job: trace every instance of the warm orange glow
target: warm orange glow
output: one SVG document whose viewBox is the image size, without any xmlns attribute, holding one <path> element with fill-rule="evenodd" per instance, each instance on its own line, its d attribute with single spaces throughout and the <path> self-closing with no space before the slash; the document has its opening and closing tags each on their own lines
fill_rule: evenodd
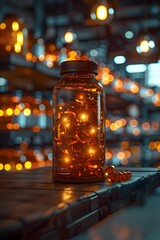
<svg viewBox="0 0 160 240">
<path fill-rule="evenodd" d="M 19 23 L 17 22 L 12 22 L 12 30 L 15 32 L 19 30 Z"/>
<path fill-rule="evenodd" d="M 127 122 L 125 118 L 124 120 L 123 117 L 121 120 L 122 126 L 125 126 Z"/>
<path fill-rule="evenodd" d="M 157 151 L 160 152 L 160 143 L 157 147 Z"/>
<path fill-rule="evenodd" d="M 110 83 L 109 78 L 107 77 L 102 76 L 102 81 L 101 79 L 102 83 L 102 84 L 107 85 Z"/>
<path fill-rule="evenodd" d="M 63 123 L 69 123 L 70 121 L 71 120 L 67 117 L 63 117 L 62 120 Z"/>
<path fill-rule="evenodd" d="M 88 119 L 88 115 L 86 113 L 82 113 L 80 116 L 81 121 L 87 121 Z"/>
<path fill-rule="evenodd" d="M 139 153 L 140 151 L 140 147 L 136 146 L 132 146 L 134 147 L 131 147 L 132 152 L 135 153 Z"/>
<path fill-rule="evenodd" d="M 48 110 L 47 113 L 48 116 L 52 116 L 52 110 Z"/>
<path fill-rule="evenodd" d="M 117 129 L 121 127 L 122 127 L 122 122 L 119 118 L 119 120 L 116 120 L 115 124 Z"/>
<path fill-rule="evenodd" d="M 53 67 L 53 62 L 52 61 L 48 61 L 47 64 L 48 67 L 51 68 Z"/>
<path fill-rule="evenodd" d="M 154 105 L 158 107 L 159 105 L 160 107 L 160 93 L 156 93 L 155 96 Z"/>
<path fill-rule="evenodd" d="M 130 90 L 131 92 L 135 94 L 139 92 L 139 86 L 136 84 L 132 84 Z"/>
<path fill-rule="evenodd" d="M 24 164 L 24 166 L 26 169 L 30 169 L 32 167 L 32 163 L 30 161 L 26 161 Z"/>
<path fill-rule="evenodd" d="M 69 31 L 65 33 L 64 38 L 64 39 L 66 43 L 70 43 L 74 40 L 74 36 L 72 32 Z"/>
<path fill-rule="evenodd" d="M 36 108 L 33 109 L 33 114 L 36 115 L 40 114 L 39 113 L 39 110 Z"/>
<path fill-rule="evenodd" d="M 115 79 L 115 87 L 116 91 L 121 92 L 123 91 L 123 81 L 121 79 L 117 79 L 116 81 Z"/>
<path fill-rule="evenodd" d="M 137 136 L 140 135 L 140 129 L 138 128 L 134 128 L 133 131 L 133 135 Z"/>
<path fill-rule="evenodd" d="M 115 123 L 111 123 L 110 125 L 110 129 L 113 131 L 116 131 L 117 129 L 117 127 Z"/>
<path fill-rule="evenodd" d="M 138 125 L 138 121 L 136 119 L 132 119 L 130 122 L 131 127 L 136 127 Z"/>
<path fill-rule="evenodd" d="M 0 25 L 0 29 L 4 30 L 6 27 L 6 23 L 2 22 Z"/>
<path fill-rule="evenodd" d="M 47 54 L 46 56 L 46 60 L 54 62 L 57 60 L 57 56 L 53 54 Z"/>
<path fill-rule="evenodd" d="M 6 114 L 9 116 L 11 116 L 13 113 L 13 109 L 11 108 L 7 108 L 6 110 Z"/>
<path fill-rule="evenodd" d="M 4 167 L 5 171 L 10 171 L 11 169 L 11 165 L 9 164 L 5 164 Z"/>
<path fill-rule="evenodd" d="M 77 95 L 76 100 L 78 102 L 85 102 L 86 100 L 86 94 L 83 94 L 81 93 Z"/>
<path fill-rule="evenodd" d="M 114 79 L 114 77 L 111 73 L 109 76 L 109 80 L 111 83 Z"/>
<path fill-rule="evenodd" d="M 14 110 L 14 115 L 18 116 L 20 114 L 20 110 L 17 108 L 15 109 Z"/>
<path fill-rule="evenodd" d="M 102 21 L 107 19 L 108 16 L 107 7 L 103 5 L 99 5 L 96 10 L 96 15 L 97 19 Z"/>
<path fill-rule="evenodd" d="M 69 155 L 65 155 L 63 159 L 64 162 L 69 163 L 71 159 Z"/>
<path fill-rule="evenodd" d="M 95 135 L 97 132 L 97 128 L 93 127 L 90 129 L 90 134 L 93 135 Z"/>
<path fill-rule="evenodd" d="M 121 160 L 121 164 L 124 165 L 128 165 L 128 161 L 129 163 L 128 159 L 125 158 Z"/>
<path fill-rule="evenodd" d="M 105 123 L 107 128 L 108 127 L 110 126 L 110 120 L 108 119 L 106 119 Z"/>
<path fill-rule="evenodd" d="M 3 170 L 3 165 L 4 164 L 0 163 L 0 171 Z"/>
<path fill-rule="evenodd" d="M 55 51 L 56 50 L 56 46 L 54 44 L 50 44 L 52 45 L 49 45 L 49 51 Z"/>
<path fill-rule="evenodd" d="M 102 68 L 102 75 L 100 72 L 101 77 L 100 77 L 103 84 L 106 85 L 110 83 L 114 80 L 114 76 L 111 74 L 109 74 L 109 70 L 110 71 L 108 68 L 104 68 L 103 70 Z"/>
<path fill-rule="evenodd" d="M 119 152 L 118 151 L 117 156 L 119 159 L 124 159 L 125 157 L 125 156 L 124 152 Z"/>
<path fill-rule="evenodd" d="M 149 130 L 150 128 L 150 123 L 149 122 L 145 122 L 142 124 L 142 128 L 145 130 Z"/>
<path fill-rule="evenodd" d="M 19 129 L 19 124 L 18 123 L 14 123 L 13 125 L 13 129 Z"/>
<path fill-rule="evenodd" d="M 10 45 L 6 45 L 5 48 L 5 50 L 9 52 L 10 50 L 11 52 L 11 46 Z"/>
<path fill-rule="evenodd" d="M 17 43 L 15 43 L 14 47 L 14 51 L 17 53 L 21 52 L 21 45 L 18 41 Z"/>
<path fill-rule="evenodd" d="M 0 116 L 3 116 L 4 113 L 3 110 L 0 109 Z"/>
<path fill-rule="evenodd" d="M 155 143 L 154 142 L 150 142 L 148 145 L 151 150 L 154 150 L 155 148 Z"/>
<path fill-rule="evenodd" d="M 77 52 L 75 51 L 72 51 L 68 52 L 69 59 L 70 58 L 74 58 L 72 59 L 76 58 L 77 54 Z"/>
<path fill-rule="evenodd" d="M 121 142 L 121 146 L 123 149 L 127 149 L 129 146 L 129 142 L 127 141 L 123 141 Z"/>
<path fill-rule="evenodd" d="M 152 96 L 153 94 L 153 90 L 151 89 L 147 89 L 146 92 L 147 97 L 148 96 Z"/>
<path fill-rule="evenodd" d="M 96 152 L 96 148 L 95 150 L 93 147 L 89 147 L 88 152 L 90 156 L 95 156 Z"/>
<path fill-rule="evenodd" d="M 109 73 L 110 71 L 111 70 L 107 67 L 103 67 L 101 70 L 104 72 Z"/>
<path fill-rule="evenodd" d="M 32 62 L 36 62 L 37 61 L 37 57 L 33 55 L 32 56 Z"/>
<path fill-rule="evenodd" d="M 39 58 L 40 61 L 44 61 L 45 60 L 45 56 L 44 55 L 40 55 Z"/>
<path fill-rule="evenodd" d="M 12 128 L 12 123 L 7 123 L 6 127 L 8 128 L 6 129 L 12 129 L 13 127 Z"/>
<path fill-rule="evenodd" d="M 124 153 L 126 158 L 130 158 L 131 156 L 131 152 L 128 150 L 127 149 Z"/>
<path fill-rule="evenodd" d="M 25 108 L 23 111 L 23 113 L 25 116 L 29 116 L 31 114 L 31 110 L 29 108 Z"/>
<path fill-rule="evenodd" d="M 105 155 L 106 160 L 110 160 L 112 157 L 112 153 L 108 152 L 106 152 Z"/>
<path fill-rule="evenodd" d="M 21 171 L 23 167 L 21 163 L 17 163 L 19 164 L 16 164 L 16 170 L 20 171 L 20 169 Z"/>
<path fill-rule="evenodd" d="M 28 52 L 26 55 L 26 59 L 27 61 L 31 61 L 32 60 L 32 56 L 33 56 L 31 52 Z"/>
<path fill-rule="evenodd" d="M 28 143 L 24 141 L 23 142 L 22 141 L 20 145 L 21 149 L 26 149 L 28 147 Z"/>
<path fill-rule="evenodd" d="M 12 98 L 12 102 L 15 102 L 16 103 L 20 101 L 20 98 L 17 96 L 13 96 Z"/>
<path fill-rule="evenodd" d="M 146 40 L 142 40 L 140 43 L 140 47 L 141 51 L 145 53 L 149 51 L 149 42 Z"/>
<path fill-rule="evenodd" d="M 160 93 L 156 93 L 155 96 L 156 99 L 159 100 L 160 100 Z"/>
<path fill-rule="evenodd" d="M 160 101 L 156 100 L 154 100 L 154 105 L 158 107 L 160 106 Z"/>
<path fill-rule="evenodd" d="M 38 126 L 34 126 L 33 128 L 33 132 L 39 132 L 40 131 L 40 127 Z"/>
<path fill-rule="evenodd" d="M 21 44 L 19 45 L 22 46 L 23 45 L 24 39 L 23 32 L 21 31 L 20 30 L 17 34 L 17 43 Z"/>
</svg>

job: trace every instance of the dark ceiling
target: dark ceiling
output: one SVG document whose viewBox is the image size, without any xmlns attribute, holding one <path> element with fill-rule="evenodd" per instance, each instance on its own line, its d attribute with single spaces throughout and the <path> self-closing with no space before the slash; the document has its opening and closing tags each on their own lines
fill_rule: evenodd
<svg viewBox="0 0 160 240">
<path fill-rule="evenodd" d="M 6 0 L 4 1 L 0 1 L 0 18 L 1 22 L 9 13 L 23 18 L 30 32 L 32 32 L 35 38 L 43 38 L 47 42 L 56 42 L 58 45 L 62 36 L 67 28 L 71 27 L 76 33 L 78 37 L 78 46 L 81 51 L 86 51 L 93 48 L 98 47 L 102 50 L 102 57 L 111 57 L 117 54 L 126 54 L 130 60 L 135 59 L 140 59 L 135 50 L 136 38 L 145 31 L 153 35 L 158 42 L 160 42 L 160 0 L 118 0 L 107 1 L 112 5 L 115 10 L 115 15 L 111 22 L 107 24 L 99 24 L 90 19 L 90 10 L 97 1 L 95 0 L 23 0 L 19 1 L 13 0 Z M 134 35 L 133 39 L 127 39 L 123 36 L 127 30 L 133 31 Z M 156 53 L 152 56 L 150 61 L 155 61 L 155 58 L 160 54 L 158 49 Z"/>
</svg>

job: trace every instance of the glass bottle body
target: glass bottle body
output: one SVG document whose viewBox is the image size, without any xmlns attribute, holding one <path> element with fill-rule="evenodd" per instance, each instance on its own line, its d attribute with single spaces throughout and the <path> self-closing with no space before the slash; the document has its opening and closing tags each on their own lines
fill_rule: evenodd
<svg viewBox="0 0 160 240">
<path fill-rule="evenodd" d="M 105 129 L 104 125 L 105 119 L 103 88 L 94 78 L 94 74 L 86 73 L 85 74 L 79 73 L 73 74 L 69 73 L 64 75 L 62 79 L 58 83 L 54 89 L 53 94 L 53 180 L 61 182 L 99 182 L 104 180 L 104 169 L 103 169 L 105 161 Z"/>
</svg>

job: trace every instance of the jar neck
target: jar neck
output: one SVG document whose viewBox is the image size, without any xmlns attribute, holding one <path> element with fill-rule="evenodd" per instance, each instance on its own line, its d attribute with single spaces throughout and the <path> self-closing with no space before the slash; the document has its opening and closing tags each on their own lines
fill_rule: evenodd
<svg viewBox="0 0 160 240">
<path fill-rule="evenodd" d="M 93 73 L 85 73 L 78 72 L 74 73 L 66 73 L 62 76 L 65 78 L 74 79 L 82 78 L 80 79 L 91 79 L 95 78 L 95 74 Z"/>
</svg>

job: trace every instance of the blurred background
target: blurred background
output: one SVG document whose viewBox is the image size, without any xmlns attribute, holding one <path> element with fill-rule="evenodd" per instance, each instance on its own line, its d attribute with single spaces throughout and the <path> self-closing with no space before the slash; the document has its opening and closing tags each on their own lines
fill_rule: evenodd
<svg viewBox="0 0 160 240">
<path fill-rule="evenodd" d="M 52 91 L 55 85 L 60 78 L 59 69 L 61 61 L 79 59 L 90 59 L 98 62 L 98 72 L 97 81 L 101 82 L 105 90 L 107 112 L 106 119 L 106 163 L 112 164 L 116 166 L 155 167 L 160 167 L 160 2 L 156 0 L 145 0 L 141 1 L 119 0 L 106 1 L 96 0 L 26 0 L 20 1 L 6 0 L 0 2 L 0 123 L 0 171 L 14 171 L 52 165 Z"/>
</svg>

